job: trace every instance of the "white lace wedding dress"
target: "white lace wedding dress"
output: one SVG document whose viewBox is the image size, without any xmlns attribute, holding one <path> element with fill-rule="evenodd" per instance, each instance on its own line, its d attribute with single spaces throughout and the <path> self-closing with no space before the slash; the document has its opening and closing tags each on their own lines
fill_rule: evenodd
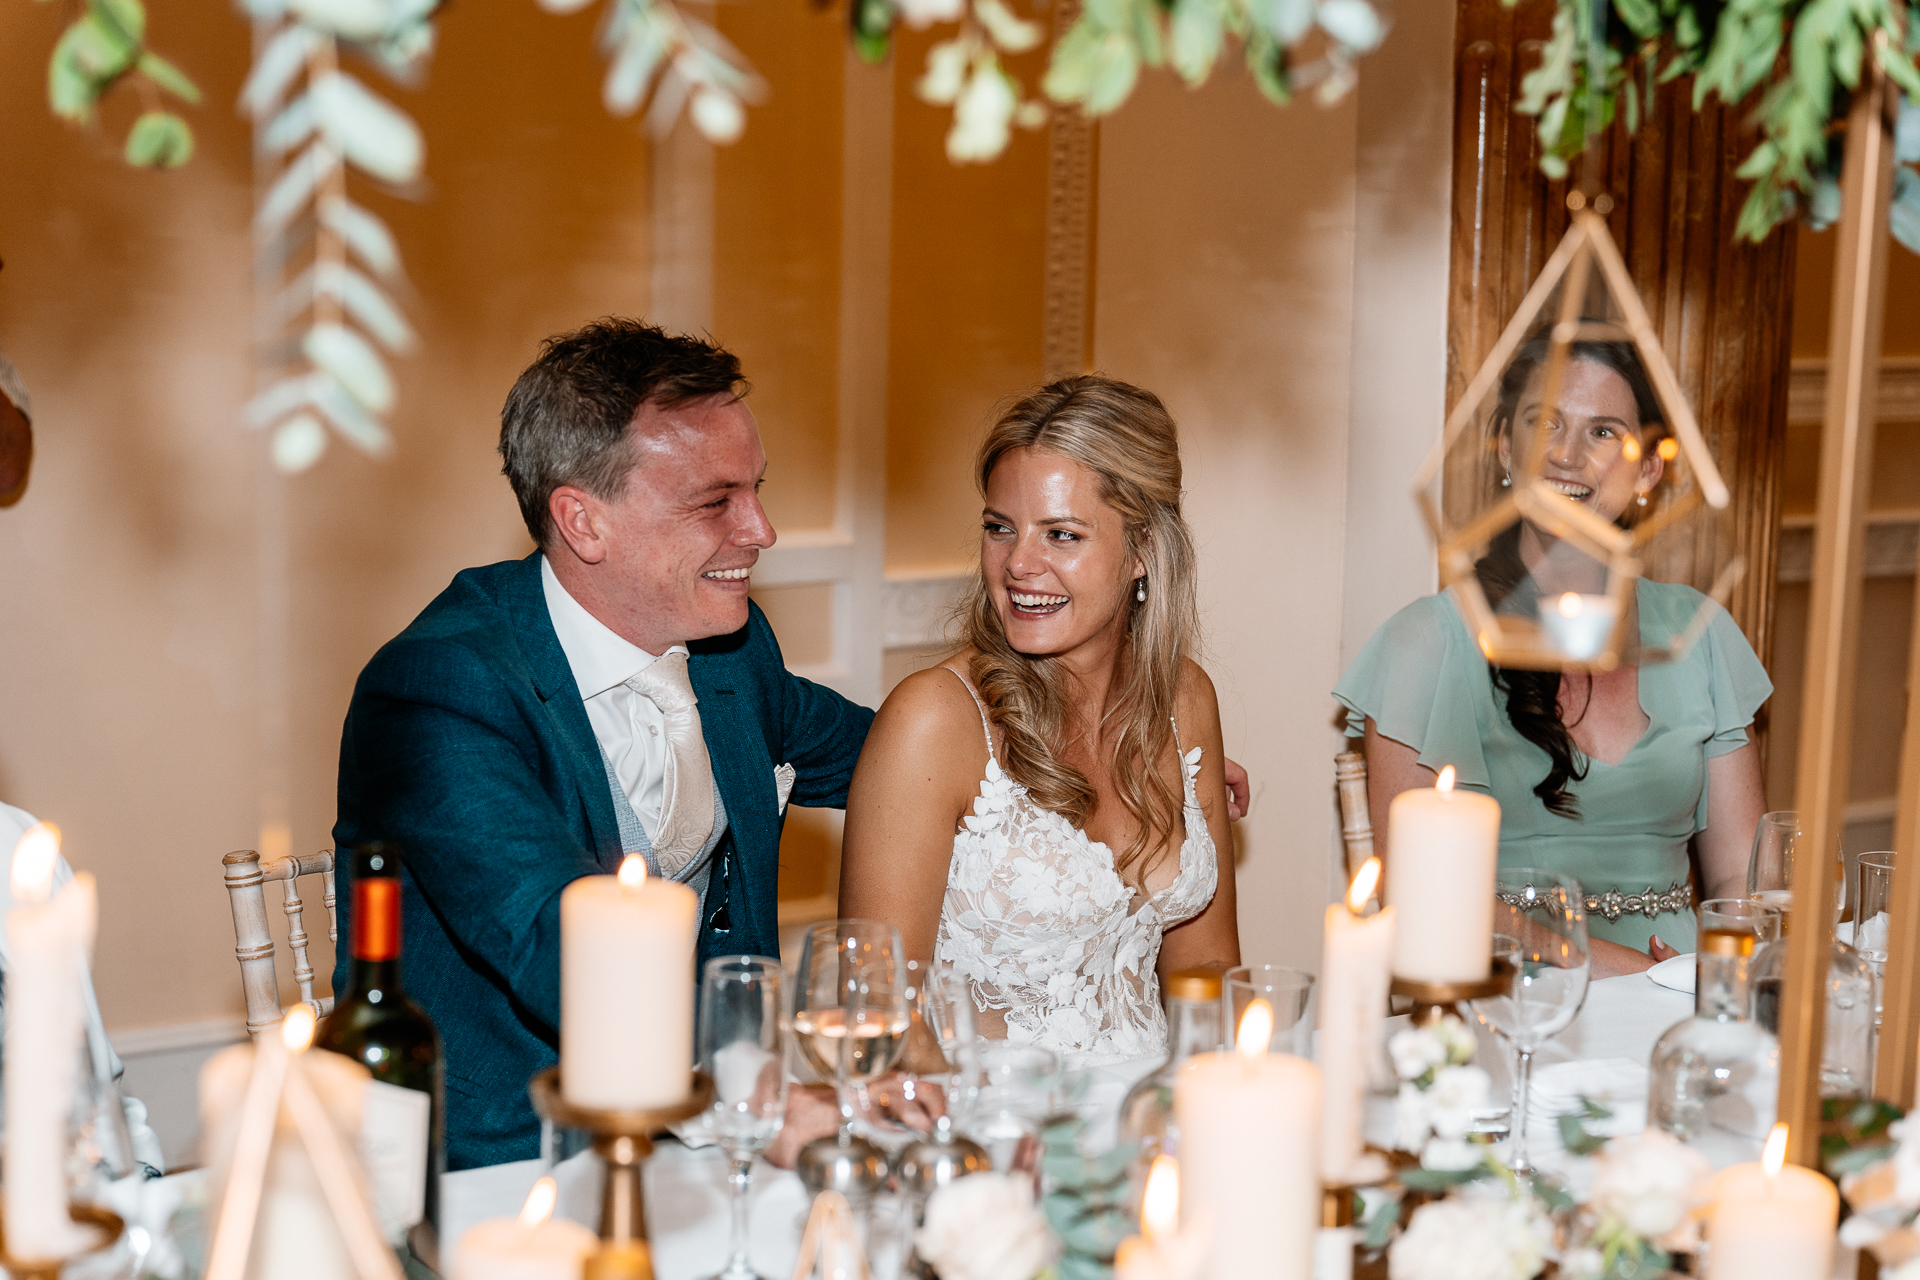
<svg viewBox="0 0 1920 1280">
<path fill-rule="evenodd" d="M 1060 816 L 1039 806 L 999 768 L 984 707 L 980 705 L 990 758 L 972 811 L 956 835 L 934 958 L 951 964 L 972 983 L 982 1035 L 995 1036 L 1003 1019 L 1005 1039 L 1055 1050 L 1068 1065 L 1087 1066 L 1165 1055 L 1167 1032 L 1156 969 L 1163 932 L 1200 914 L 1217 887 L 1216 849 L 1194 791 L 1202 751 L 1196 747 L 1182 756 L 1185 830 L 1175 879 L 1133 911 L 1134 891 L 1116 873 L 1112 851 Z"/>
</svg>

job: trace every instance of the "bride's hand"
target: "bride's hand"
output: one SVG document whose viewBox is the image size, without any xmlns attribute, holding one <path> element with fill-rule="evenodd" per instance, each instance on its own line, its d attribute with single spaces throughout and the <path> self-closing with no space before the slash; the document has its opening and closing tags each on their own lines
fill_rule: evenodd
<svg viewBox="0 0 1920 1280">
<path fill-rule="evenodd" d="M 1250 802 L 1250 781 L 1246 769 L 1230 758 L 1224 758 L 1223 765 L 1224 778 L 1228 794 L 1228 817 L 1230 821 L 1237 821 L 1246 815 Z"/>
<path fill-rule="evenodd" d="M 791 1169 L 801 1147 L 816 1138 L 830 1136 L 838 1130 L 840 1114 L 834 1091 L 830 1086 L 796 1085 L 789 1088 L 785 1119 L 781 1130 L 765 1153 L 766 1159 L 777 1168 Z"/>
</svg>

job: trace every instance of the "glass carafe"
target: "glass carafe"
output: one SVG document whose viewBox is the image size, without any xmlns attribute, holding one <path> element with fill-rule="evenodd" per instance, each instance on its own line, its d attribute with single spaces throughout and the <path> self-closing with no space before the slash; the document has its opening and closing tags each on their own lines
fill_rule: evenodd
<svg viewBox="0 0 1920 1280">
<path fill-rule="evenodd" d="M 1774 1033 L 1753 1018 L 1751 982 L 1754 965 L 1766 948 L 1764 940 L 1777 929 L 1776 913 L 1769 907 L 1742 899 L 1716 899 L 1701 904 L 1696 960 L 1696 1009 L 1694 1015 L 1670 1028 L 1655 1045 L 1650 1062 L 1649 1123 L 1694 1147 L 1719 1167 L 1757 1158 L 1775 1119 L 1780 1052 Z"/>
<path fill-rule="evenodd" d="M 1223 1045 L 1221 994 L 1222 976 L 1212 971 L 1190 970 L 1169 975 L 1163 991 L 1169 1027 L 1169 1057 L 1161 1066 L 1135 1084 L 1122 1103 L 1119 1121 L 1119 1142 L 1136 1146 L 1134 1161 L 1144 1186 L 1144 1171 L 1158 1154 L 1177 1154 L 1177 1137 L 1172 1124 L 1172 1074 L 1192 1055 L 1217 1050 Z"/>
<path fill-rule="evenodd" d="M 1827 983 L 1827 1002 L 1821 1074 L 1822 1097 L 1860 1096 L 1871 1092 L 1874 1049 L 1875 980 L 1872 968 L 1853 948 L 1836 940 L 1832 944 Z M 1755 1019 L 1770 1032 L 1777 1035 L 1788 946 L 1786 938 L 1762 948 L 1753 963 L 1751 976 Z"/>
</svg>

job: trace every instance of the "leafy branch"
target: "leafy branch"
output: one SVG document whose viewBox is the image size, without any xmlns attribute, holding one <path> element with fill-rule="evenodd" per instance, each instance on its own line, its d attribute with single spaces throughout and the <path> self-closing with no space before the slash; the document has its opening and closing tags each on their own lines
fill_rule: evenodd
<svg viewBox="0 0 1920 1280">
<path fill-rule="evenodd" d="M 147 14 L 141 0 L 87 0 L 84 11 L 65 29 L 53 48 L 48 71 L 48 97 L 54 115 L 80 125 L 93 123 L 100 99 L 119 82 L 134 77 L 149 106 L 135 121 L 123 146 L 127 162 L 140 167 L 175 168 L 189 160 L 195 141 L 186 120 L 157 106 L 160 90 L 190 104 L 198 104 L 201 94 L 189 78 L 145 44 Z"/>
<path fill-rule="evenodd" d="M 1523 79 L 1519 111 L 1539 117 L 1543 173 L 1560 179 L 1593 134 L 1622 114 L 1630 133 L 1655 110 L 1658 86 L 1691 75 L 1695 111 L 1712 95 L 1731 108 L 1753 101 L 1749 116 L 1761 137 L 1736 173 L 1753 184 L 1739 216 L 1735 235 L 1756 243 L 1797 215 L 1821 226 L 1838 216 L 1838 145 L 1853 92 L 1860 88 L 1869 57 L 1908 98 L 1920 98 L 1920 21 L 1903 30 L 1895 0 L 1557 0 L 1551 35 L 1539 66 Z M 1920 253 L 1920 176 L 1903 169 L 1897 187 L 1896 234 Z M 1920 159 L 1919 123 L 1902 129 L 1907 161 Z M 1594 48 L 1596 16 L 1604 19 L 1602 47 Z M 1601 68 L 1597 84 L 1589 83 L 1594 64 Z"/>
</svg>

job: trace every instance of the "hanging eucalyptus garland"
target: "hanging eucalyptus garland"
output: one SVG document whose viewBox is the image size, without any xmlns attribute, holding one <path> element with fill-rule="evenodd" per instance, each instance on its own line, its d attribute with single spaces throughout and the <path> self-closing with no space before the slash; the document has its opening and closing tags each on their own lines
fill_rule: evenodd
<svg viewBox="0 0 1920 1280">
<path fill-rule="evenodd" d="M 130 130 L 123 152 L 127 162 L 140 167 L 173 168 L 185 163 L 193 152 L 193 135 L 185 119 L 161 107 L 161 92 L 191 104 L 200 101 L 199 90 L 184 74 L 146 45 L 146 12 L 141 0 L 88 0 L 82 12 L 66 27 L 53 48 L 48 70 L 48 100 L 56 116 L 81 125 L 93 123 L 100 99 L 117 84 L 132 83 L 146 106 Z"/>
<path fill-rule="evenodd" d="M 1920 174 L 1905 166 L 1920 160 L 1920 118 L 1911 100 L 1920 97 L 1920 17 L 1902 22 L 1895 0 L 1612 0 L 1604 18 L 1605 38 L 1596 48 L 1593 4 L 1610 0 L 1556 0 L 1554 23 L 1540 66 L 1524 78 L 1518 111 L 1539 116 L 1543 172 L 1561 178 L 1592 134 L 1621 114 L 1630 132 L 1654 109 L 1658 85 L 1692 75 L 1695 110 L 1711 95 L 1732 106 L 1745 104 L 1761 136 L 1737 173 L 1753 183 L 1738 220 L 1736 236 L 1757 242 L 1785 222 L 1801 216 L 1817 228 L 1838 219 L 1840 194 L 1838 179 L 1849 100 L 1871 57 L 1904 95 L 1895 153 L 1903 165 L 1897 177 L 1892 229 L 1901 242 L 1920 253 Z"/>
</svg>

